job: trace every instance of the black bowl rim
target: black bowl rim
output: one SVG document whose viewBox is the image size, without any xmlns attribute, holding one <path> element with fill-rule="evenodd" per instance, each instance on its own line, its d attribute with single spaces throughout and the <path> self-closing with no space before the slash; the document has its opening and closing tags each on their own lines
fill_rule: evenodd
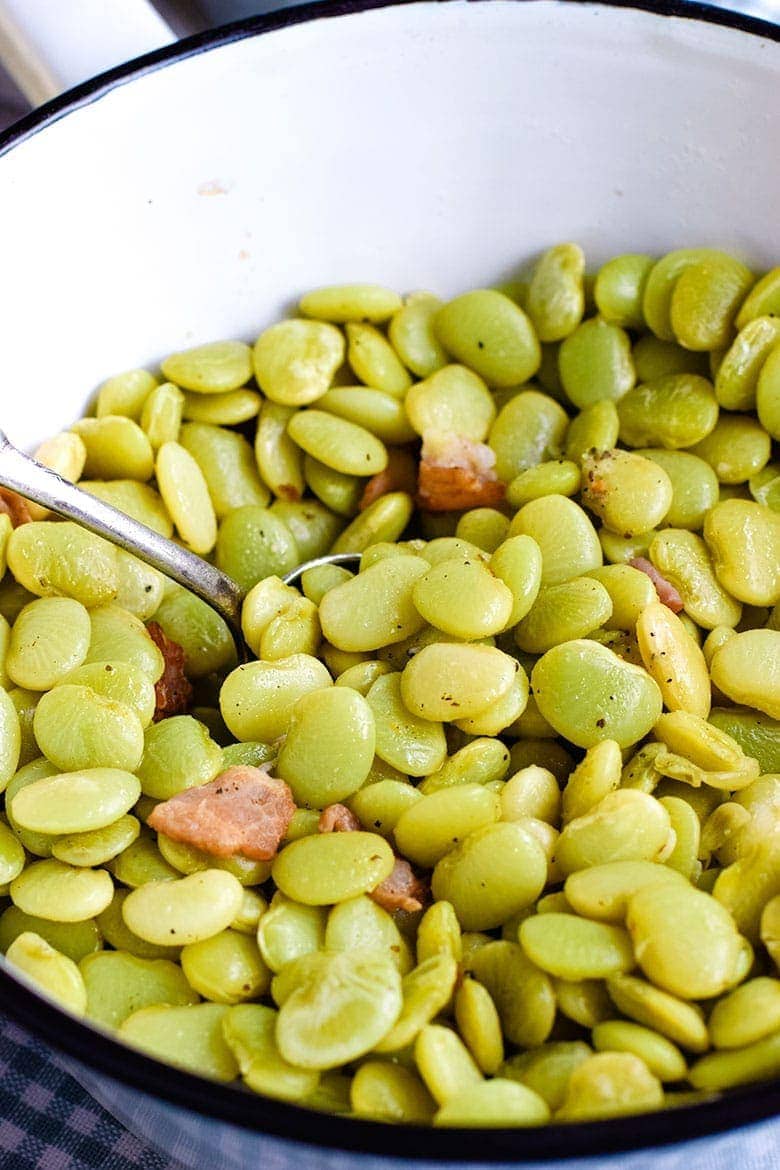
<svg viewBox="0 0 780 1170">
<path fill-rule="evenodd" d="M 44 1041 L 82 1064 L 134 1089 L 210 1118 L 234 1124 L 256 1134 L 320 1149 L 432 1162 L 487 1163 L 546 1161 L 667 1145 L 732 1130 L 773 1116 L 780 1112 L 780 1078 L 711 1095 L 708 1099 L 669 1110 L 595 1122 L 550 1125 L 524 1129 L 442 1129 L 394 1125 L 314 1112 L 296 1105 L 238 1091 L 233 1086 L 217 1084 L 149 1058 L 66 1013 L 11 974 L 4 961 L 0 963 L 0 1008 Z M 112 90 L 167 65 L 236 41 L 318 19 L 422 2 L 418 0 L 317 0 L 298 6 L 240 20 L 182 40 L 111 69 L 44 104 L 0 134 L 0 157 L 79 107 L 93 103 Z M 728 27 L 750 35 L 780 43 L 780 26 L 740 13 L 689 0 L 592 0 L 592 6 L 622 7 Z"/>
</svg>

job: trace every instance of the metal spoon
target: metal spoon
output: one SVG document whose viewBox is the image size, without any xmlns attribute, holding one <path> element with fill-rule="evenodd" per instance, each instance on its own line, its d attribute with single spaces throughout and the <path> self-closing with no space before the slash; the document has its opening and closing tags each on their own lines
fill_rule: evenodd
<svg viewBox="0 0 780 1170">
<path fill-rule="evenodd" d="M 241 628 L 241 607 L 246 593 L 235 581 L 202 558 L 101 500 L 80 489 L 20 451 L 11 444 L 4 432 L 0 429 L 0 485 L 81 525 L 160 571 L 199 597 L 220 615 L 226 623 L 234 640 L 240 663 L 254 657 L 244 640 Z M 283 578 L 286 584 L 294 584 L 307 569 L 328 564 L 358 564 L 361 557 L 356 553 L 328 554 L 303 563 Z"/>
</svg>

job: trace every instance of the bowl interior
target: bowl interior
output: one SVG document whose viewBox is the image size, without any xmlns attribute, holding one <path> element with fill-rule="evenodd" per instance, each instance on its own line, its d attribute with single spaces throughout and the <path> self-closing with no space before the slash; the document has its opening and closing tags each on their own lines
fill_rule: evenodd
<svg viewBox="0 0 780 1170">
<path fill-rule="evenodd" d="M 225 335 L 252 339 L 307 287 L 344 280 L 377 280 L 406 291 L 425 286 L 446 295 L 510 276 L 538 250 L 566 238 L 582 242 L 592 265 L 622 250 L 660 252 L 684 244 L 712 244 L 733 249 L 761 267 L 780 254 L 780 222 L 777 218 L 780 50 L 776 43 L 732 28 L 623 7 L 544 0 L 451 0 L 375 7 L 344 13 L 342 3 L 307 21 L 296 8 L 278 18 L 301 22 L 257 36 L 227 35 L 208 52 L 192 51 L 163 69 L 151 68 L 95 94 L 0 157 L 6 235 L 3 266 L 4 376 L 2 423 L 12 440 L 26 446 L 79 415 L 99 381 L 118 370 L 154 361 L 172 349 Z"/>
</svg>

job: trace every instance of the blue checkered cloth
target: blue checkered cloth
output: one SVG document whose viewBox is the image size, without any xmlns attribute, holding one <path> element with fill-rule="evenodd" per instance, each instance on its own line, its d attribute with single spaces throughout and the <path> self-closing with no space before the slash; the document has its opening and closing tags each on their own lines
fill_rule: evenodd
<svg viewBox="0 0 780 1170">
<path fill-rule="evenodd" d="M 19 1027 L 0 1015 L 0 1169 L 5 1170 L 182 1170 L 181 1165 L 157 1154 L 110 1117 L 59 1065 L 48 1048 Z"/>
</svg>

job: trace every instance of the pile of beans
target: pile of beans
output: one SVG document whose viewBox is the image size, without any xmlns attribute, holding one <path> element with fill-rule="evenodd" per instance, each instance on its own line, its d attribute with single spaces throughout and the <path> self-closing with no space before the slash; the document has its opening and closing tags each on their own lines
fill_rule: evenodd
<svg viewBox="0 0 780 1170">
<path fill-rule="evenodd" d="M 563 243 L 538 258 L 526 282 L 468 292 L 446 303 L 426 291 L 403 297 L 376 285 L 323 288 L 302 297 L 296 317 L 269 326 L 253 346 L 220 341 L 166 357 L 159 376 L 135 369 L 104 382 L 91 415 L 42 445 L 37 459 L 101 498 L 213 561 L 248 590 L 241 625 L 256 660 L 239 667 L 226 626 L 206 605 L 124 552 L 8 493 L 0 494 L 0 881 L 0 951 L 61 1006 L 166 1062 L 310 1108 L 395 1122 L 495 1126 L 602 1118 L 684 1104 L 705 1094 L 780 1074 L 780 462 L 780 271 L 759 278 L 736 259 L 709 248 L 616 257 L 588 277 L 581 248 Z M 332 565 L 308 569 L 296 589 L 281 579 L 301 562 L 331 551 L 360 553 L 359 572 Z"/>
</svg>

